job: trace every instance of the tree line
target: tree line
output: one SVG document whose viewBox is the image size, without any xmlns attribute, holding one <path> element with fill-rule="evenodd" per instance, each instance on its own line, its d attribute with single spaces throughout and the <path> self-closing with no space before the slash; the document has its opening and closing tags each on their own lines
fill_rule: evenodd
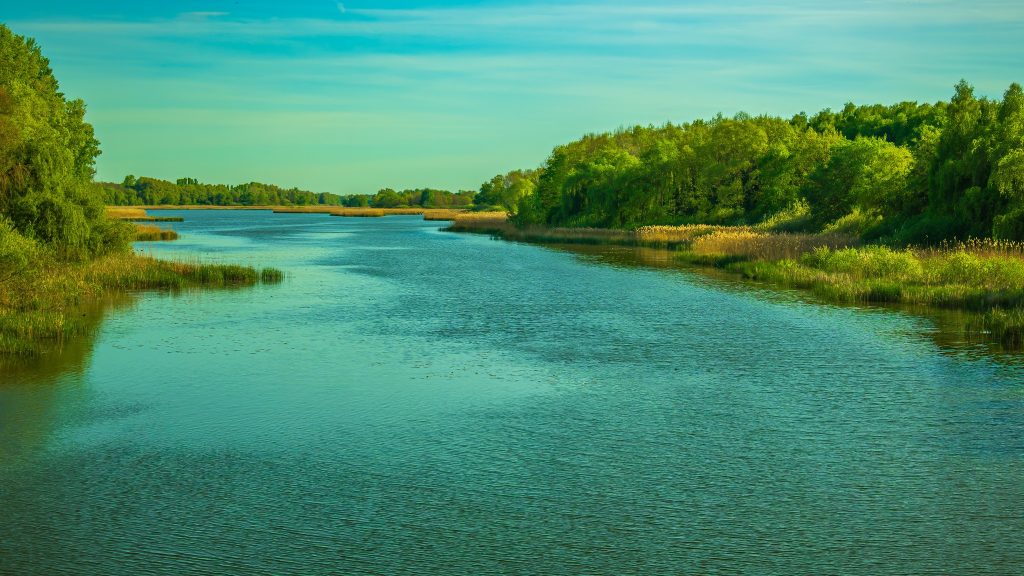
<svg viewBox="0 0 1024 576">
<path fill-rule="evenodd" d="M 842 230 L 859 234 L 867 239 L 900 243 L 929 243 L 951 238 L 990 237 L 1024 240 L 1024 94 L 1019 84 L 1013 83 L 999 100 L 977 97 L 968 82 L 960 81 L 950 102 L 857 106 L 848 103 L 839 113 L 827 109 L 810 117 L 802 113 L 789 119 L 744 114 L 661 126 L 639 126 L 610 133 L 593 134 L 555 148 L 541 168 L 498 175 L 481 186 L 477 201 L 503 206 L 519 224 L 629 228 L 649 224 L 750 224 L 768 221 L 788 228 L 810 231 Z"/>
<path fill-rule="evenodd" d="M 203 205 L 226 206 L 308 206 L 312 205 L 391 208 L 399 207 L 450 208 L 472 206 L 475 191 L 455 193 L 445 190 L 427 188 L 398 191 L 388 188 L 382 189 L 373 195 L 363 194 L 344 195 L 310 192 L 296 188 L 284 189 L 275 185 L 252 182 L 238 185 L 206 184 L 194 178 L 180 178 L 174 182 L 153 178 L 128 175 L 122 183 L 99 182 L 95 185 L 107 205 Z"/>
</svg>

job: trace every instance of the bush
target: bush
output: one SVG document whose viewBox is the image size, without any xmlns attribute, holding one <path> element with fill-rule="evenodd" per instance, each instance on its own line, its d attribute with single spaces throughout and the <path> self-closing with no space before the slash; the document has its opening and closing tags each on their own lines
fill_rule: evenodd
<svg viewBox="0 0 1024 576">
<path fill-rule="evenodd" d="M 924 270 L 921 262 L 911 251 L 896 251 L 885 247 L 872 246 L 857 249 L 849 248 L 834 250 L 825 247 L 819 248 L 801 258 L 802 264 L 828 272 L 843 273 L 862 278 L 878 278 L 910 280 L 922 277 Z"/>
<path fill-rule="evenodd" d="M 1009 240 L 1024 240 L 1024 209 L 1019 209 L 996 217 L 994 221 L 993 232 L 993 236 L 998 239 Z"/>
<path fill-rule="evenodd" d="M 8 220 L 0 219 L 0 280 L 22 273 L 36 262 L 39 256 L 39 247 L 35 242 L 19 234 Z"/>
</svg>

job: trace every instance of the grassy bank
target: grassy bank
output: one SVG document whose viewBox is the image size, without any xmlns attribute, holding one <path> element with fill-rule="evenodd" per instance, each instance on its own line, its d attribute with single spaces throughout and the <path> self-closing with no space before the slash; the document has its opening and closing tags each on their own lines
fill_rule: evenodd
<svg viewBox="0 0 1024 576">
<path fill-rule="evenodd" d="M 1024 243 L 988 240 L 948 243 L 938 247 L 900 249 L 874 245 L 860 245 L 855 236 L 839 234 L 803 234 L 779 233 L 751 227 L 693 226 L 653 226 L 630 230 L 567 228 L 514 227 L 502 213 L 470 213 L 456 216 L 449 230 L 492 234 L 516 241 L 591 244 L 606 244 L 664 248 L 671 259 L 682 264 L 728 271 L 740 278 L 783 288 L 804 290 L 823 300 L 843 304 L 897 304 L 915 307 L 972 312 L 969 330 L 987 335 L 1007 349 L 1024 350 Z"/>
<path fill-rule="evenodd" d="M 282 280 L 283 274 L 275 269 L 258 270 L 250 267 L 167 261 L 125 252 L 82 263 L 69 263 L 48 259 L 18 273 L 7 273 L 0 268 L 0 357 L 31 357 L 62 346 L 66 341 L 87 334 L 96 323 L 88 312 L 104 301 L 121 298 L 134 291 L 147 290 L 177 291 L 192 288 L 226 288 L 250 286 L 261 283 L 275 283 Z"/>
</svg>

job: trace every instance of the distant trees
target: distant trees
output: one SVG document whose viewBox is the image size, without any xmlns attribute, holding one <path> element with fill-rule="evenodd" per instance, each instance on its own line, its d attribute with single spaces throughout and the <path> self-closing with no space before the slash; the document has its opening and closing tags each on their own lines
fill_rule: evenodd
<svg viewBox="0 0 1024 576">
<path fill-rule="evenodd" d="M 147 177 L 128 175 L 121 184 L 109 183 L 96 183 L 105 203 L 112 205 L 198 205 L 245 206 L 278 205 L 290 206 L 319 205 L 358 207 L 370 206 L 383 208 L 402 207 L 451 208 L 472 206 L 475 193 L 470 191 L 454 193 L 444 190 L 426 188 L 422 189 L 410 189 L 399 192 L 389 188 L 383 189 L 373 196 L 357 194 L 345 196 L 329 193 L 314 193 L 293 188 L 285 189 L 272 185 L 254 182 L 233 186 L 218 184 L 204 184 L 193 178 L 180 178 L 173 182 Z"/>
<path fill-rule="evenodd" d="M 632 227 L 647 224 L 692 223 L 756 223 L 800 205 L 810 212 L 800 225 L 807 230 L 822 230 L 858 218 L 865 236 L 897 243 L 931 242 L 954 237 L 987 236 L 1024 240 L 1024 91 L 1013 83 L 999 101 L 975 97 L 972 86 L 961 80 L 948 103 L 856 106 L 848 103 L 838 114 L 827 109 L 810 117 L 802 113 L 789 119 L 741 114 L 678 125 L 636 127 L 611 133 L 587 135 L 580 140 L 556 147 L 540 169 L 498 175 L 481 185 L 476 203 L 500 206 L 511 212 L 518 223 L 569 226 Z"/>
<path fill-rule="evenodd" d="M 368 199 L 368 205 L 379 208 L 412 207 L 435 208 L 465 208 L 473 205 L 476 193 L 471 191 L 463 191 L 455 193 L 445 190 L 427 188 L 419 189 L 407 189 L 400 192 L 389 188 L 382 189 L 376 194 Z"/>
<path fill-rule="evenodd" d="M 344 197 L 328 193 L 314 193 L 293 188 L 283 189 L 277 186 L 254 182 L 234 186 L 201 183 L 195 178 L 180 178 L 173 182 L 147 177 L 128 175 L 120 185 L 112 183 L 97 183 L 106 204 L 114 205 L 343 205 Z"/>
</svg>

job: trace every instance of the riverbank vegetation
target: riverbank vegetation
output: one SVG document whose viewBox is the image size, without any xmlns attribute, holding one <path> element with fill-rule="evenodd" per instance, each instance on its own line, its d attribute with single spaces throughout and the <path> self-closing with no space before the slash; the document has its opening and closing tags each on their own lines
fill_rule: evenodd
<svg viewBox="0 0 1024 576">
<path fill-rule="evenodd" d="M 1000 101 L 976 97 L 971 86 L 960 81 L 950 102 L 860 106 L 849 104 L 837 114 L 828 109 L 809 117 L 802 113 L 788 119 L 744 114 L 655 127 L 637 127 L 587 137 L 555 148 L 541 169 L 503 174 L 481 185 L 480 194 L 509 211 L 515 225 L 527 225 L 632 229 L 647 225 L 711 224 L 720 225 L 756 225 L 771 221 L 776 230 L 812 233 L 833 232 L 851 233 L 866 241 L 897 246 L 933 244 L 943 240 L 991 237 L 1024 241 L 1024 94 L 1019 84 L 1010 85 Z"/>
<path fill-rule="evenodd" d="M 601 243 L 672 248 L 676 261 L 728 270 L 749 279 L 806 290 L 830 301 L 848 303 L 897 303 L 980 312 L 979 330 L 991 332 L 1006 345 L 1024 347 L 1024 162 L 1024 90 L 1013 83 L 999 100 L 976 97 L 972 86 L 961 80 L 949 102 L 857 106 L 849 103 L 838 113 L 827 109 L 812 116 L 801 113 L 788 119 L 747 114 L 590 135 L 555 148 L 542 167 L 499 175 L 481 185 L 477 201 L 501 206 L 509 215 L 456 215 L 450 230 L 492 233 L 514 240 L 549 242 Z"/>
<path fill-rule="evenodd" d="M 234 288 L 282 281 L 282 273 L 275 269 L 258 269 L 242 266 L 166 261 L 130 253 L 108 255 L 80 262 L 72 262 L 39 253 L 31 265 L 14 271 L 8 265 L 0 269 L 0 361 L 5 357 L 35 356 L 63 346 L 65 342 L 88 333 L 95 323 L 94 315 L 85 312 L 109 300 L 121 299 L 133 292 L 145 290 L 179 291 L 191 288 Z"/>
<path fill-rule="evenodd" d="M 158 226 L 146 224 L 135 224 L 135 241 L 169 241 L 179 239 L 178 233 L 174 230 L 162 228 Z"/>
<path fill-rule="evenodd" d="M 341 195 L 330 193 L 315 193 L 294 188 L 284 189 L 274 185 L 252 182 L 238 185 L 206 184 L 194 178 L 181 178 L 173 182 L 156 178 L 128 176 L 120 183 L 102 182 L 93 184 L 94 189 L 106 204 L 112 206 L 200 206 L 297 207 L 342 207 L 354 209 L 398 209 L 405 208 L 434 209 L 463 209 L 472 206 L 476 191 L 453 192 L 446 190 L 427 188 L 397 191 L 387 187 L 372 195 L 364 194 Z"/>
<path fill-rule="evenodd" d="M 689 267 L 716 269 L 732 273 L 735 277 L 779 287 L 803 290 L 826 302 L 861 305 L 900 305 L 928 309 L 959 310 L 971 313 L 959 329 L 968 339 L 995 341 L 1004 350 L 1024 351 L 1024 243 L 989 239 L 942 243 L 936 246 L 896 248 L 862 243 L 862 239 L 848 234 L 775 232 L 756 227 L 707 225 L 647 226 L 631 230 L 514 225 L 503 213 L 466 213 L 456 215 L 449 230 L 490 234 L 517 241 L 572 244 L 607 244 L 661 249 L 664 254 L 659 260 Z"/>
<path fill-rule="evenodd" d="M 91 125 L 84 121 L 85 105 L 81 100 L 66 100 L 36 42 L 14 34 L 6 27 L 0 25 L 0 146 L 0 357 L 37 355 L 91 330 L 94 314 L 85 312 L 112 298 L 138 290 L 179 290 L 191 287 L 229 287 L 281 281 L 281 272 L 271 269 L 262 271 L 247 267 L 160 261 L 133 253 L 131 245 L 141 229 L 107 214 L 102 201 L 92 184 L 94 161 L 100 150 Z M 162 236 L 171 231 L 143 232 Z"/>
</svg>

